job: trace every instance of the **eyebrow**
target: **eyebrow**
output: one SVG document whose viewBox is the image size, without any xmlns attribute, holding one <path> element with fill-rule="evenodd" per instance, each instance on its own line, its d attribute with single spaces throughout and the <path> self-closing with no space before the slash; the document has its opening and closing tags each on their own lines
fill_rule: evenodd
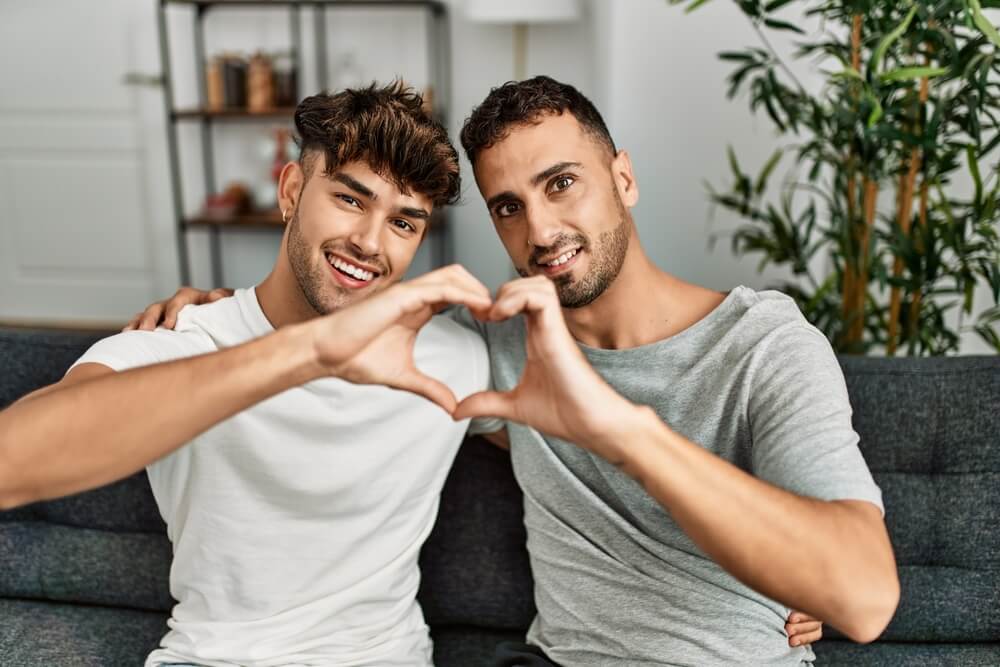
<svg viewBox="0 0 1000 667">
<path fill-rule="evenodd" d="M 419 219 L 427 221 L 430 217 L 430 213 L 426 210 L 421 208 L 406 207 L 397 208 L 398 213 L 405 216 Z"/>
<path fill-rule="evenodd" d="M 373 200 L 377 200 L 377 195 L 369 188 L 351 176 L 342 172 L 337 172 L 330 176 L 330 180 L 342 183 L 368 199 Z"/>
<path fill-rule="evenodd" d="M 379 197 L 372 190 L 351 176 L 342 172 L 336 172 L 330 178 L 330 180 L 340 182 L 371 200 L 375 200 Z M 405 216 L 423 220 L 428 220 L 430 217 L 430 212 L 422 208 L 408 207 L 401 207 L 397 209 L 397 213 Z"/>
<path fill-rule="evenodd" d="M 562 171 L 570 167 L 581 168 L 583 164 L 576 162 L 565 161 L 556 164 L 541 172 L 532 178 L 532 184 L 536 186 Z"/>
<path fill-rule="evenodd" d="M 562 171 L 568 168 L 582 168 L 582 164 L 577 162 L 566 161 L 555 164 L 534 176 L 531 181 L 532 185 L 536 186 Z M 488 209 L 492 210 L 494 206 L 502 201 L 519 198 L 514 192 L 509 190 L 500 193 L 489 198 L 486 203 Z"/>
</svg>

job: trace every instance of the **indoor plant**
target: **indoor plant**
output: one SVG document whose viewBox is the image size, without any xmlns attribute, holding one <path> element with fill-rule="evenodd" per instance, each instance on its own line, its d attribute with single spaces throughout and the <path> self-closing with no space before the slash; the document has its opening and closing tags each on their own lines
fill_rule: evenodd
<svg viewBox="0 0 1000 667">
<path fill-rule="evenodd" d="M 962 330 L 973 329 L 1000 353 L 1000 203 L 1000 149 L 1000 37 L 982 7 L 1000 7 L 1000 0 L 879 1 L 789 0 L 735 0 L 760 37 L 760 44 L 718 55 L 735 66 L 729 77 L 728 97 L 748 91 L 751 110 L 763 110 L 790 145 L 775 152 L 755 176 L 744 172 L 732 150 L 728 153 L 735 183 L 722 192 L 711 188 L 711 200 L 744 219 L 731 236 L 734 252 L 761 254 L 760 269 L 770 263 L 789 266 L 794 278 L 777 287 L 794 297 L 808 319 L 825 332 L 839 352 L 862 353 L 884 349 L 887 353 L 942 354 L 957 351 Z M 769 30 L 800 33 L 793 58 L 810 60 L 825 73 L 822 87 L 811 91 L 801 84 L 768 39 Z M 993 302 L 972 321 L 974 288 L 987 283 Z M 778 193 L 768 190 L 771 177 L 782 162 L 791 167 Z M 808 33 L 788 19 L 794 10 L 812 19 L 819 27 Z M 694 10 L 706 0 L 669 0 Z M 830 267 L 828 275 L 814 275 L 818 257 Z M 946 313 L 958 308 L 957 324 Z"/>
</svg>

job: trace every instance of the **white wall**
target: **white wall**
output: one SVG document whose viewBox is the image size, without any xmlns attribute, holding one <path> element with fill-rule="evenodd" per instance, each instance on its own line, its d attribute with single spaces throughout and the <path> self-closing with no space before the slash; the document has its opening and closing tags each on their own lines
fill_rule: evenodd
<svg viewBox="0 0 1000 667">
<path fill-rule="evenodd" d="M 724 187 L 729 177 L 724 149 L 731 143 L 747 169 L 755 170 L 771 153 L 776 143 L 769 120 L 750 116 L 745 99 L 725 99 L 725 78 L 730 68 L 715 57 L 717 52 L 758 42 L 747 22 L 730 1 L 715 0 L 690 15 L 662 0 L 584 0 L 585 17 L 574 23 L 529 28 L 527 74 L 545 73 L 577 86 L 600 107 L 618 144 L 631 153 L 642 194 L 635 215 L 644 244 L 659 266 L 688 280 L 724 290 L 740 283 L 761 289 L 783 273 L 774 269 L 758 276 L 755 257 L 734 258 L 725 239 L 711 252 L 708 246 L 711 233 L 731 228 L 738 220 L 720 209 L 710 225 L 705 181 Z M 344 85 L 367 79 L 385 80 L 399 76 L 420 87 L 428 80 L 427 46 L 420 10 L 349 9 L 328 12 L 327 35 L 331 86 Z M 452 87 L 449 129 L 457 144 L 462 121 L 491 88 L 513 77 L 513 29 L 509 26 L 472 23 L 465 17 L 461 0 L 447 0 L 451 8 Z M 492 229 L 468 164 L 463 157 L 463 200 L 452 212 L 454 258 L 472 269 L 486 284 L 494 288 L 512 276 L 509 262 Z M 288 15 L 285 9 L 228 9 L 211 12 L 205 23 L 208 54 L 223 50 L 288 49 Z M 266 125 L 219 124 L 215 127 L 218 185 L 240 178 L 253 186 L 265 186 L 270 156 Z M 270 232 L 228 232 L 223 235 L 224 283 L 234 286 L 256 283 L 270 270 L 280 236 Z M 195 105 L 196 78 L 191 35 L 192 9 L 173 6 L 168 10 L 177 105 Z M 197 124 L 181 125 L 182 175 L 187 215 L 198 211 L 204 198 Z M 301 34 L 307 55 L 300 76 L 304 94 L 319 90 L 313 54 L 313 9 L 301 9 Z M 195 242 L 192 257 L 194 284 L 205 287 L 212 283 L 207 260 L 207 244 Z M 426 248 L 413 264 L 416 273 L 431 266 Z M 347 55 L 354 54 L 354 67 L 344 76 L 338 76 Z M 808 84 L 817 75 L 799 65 L 796 72 Z M 971 339 L 966 351 L 986 349 Z M 984 288 L 978 302 L 988 301 Z"/>
</svg>

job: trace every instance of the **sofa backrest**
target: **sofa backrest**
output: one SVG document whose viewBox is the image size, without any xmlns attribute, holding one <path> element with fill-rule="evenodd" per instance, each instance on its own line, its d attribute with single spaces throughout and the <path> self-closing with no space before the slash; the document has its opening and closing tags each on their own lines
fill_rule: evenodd
<svg viewBox="0 0 1000 667">
<path fill-rule="evenodd" d="M 863 452 L 884 495 L 887 522 L 899 562 L 903 596 L 884 640 L 1000 642 L 1000 485 L 1000 358 L 879 359 L 849 357 L 842 360 Z M 0 596 L 87 602 L 168 611 L 172 603 L 168 591 L 170 548 L 144 472 L 115 484 L 69 498 L 24 507 L 0 515 Z M 437 523 L 421 555 L 422 581 L 420 600 L 431 627 L 471 626 L 524 631 L 534 614 L 519 490 L 514 482 L 508 455 L 473 437 L 463 445 L 446 482 Z M 0 332 L 0 408 L 36 387 L 55 381 L 89 345 L 94 337 Z"/>
<path fill-rule="evenodd" d="M 33 504 L 0 514 L 0 597 L 20 598 L 89 603 L 167 611 L 172 605 L 167 583 L 172 551 L 144 472 L 94 491 L 52 501 Z M 59 380 L 68 368 L 100 335 L 0 330 L 0 409 L 36 389 Z"/>
<path fill-rule="evenodd" d="M 845 357 L 841 360 L 854 412 L 854 424 L 861 437 L 860 447 L 883 493 L 887 524 L 897 557 L 901 584 L 901 603 L 882 639 L 901 641 L 1000 641 L 1000 508 L 1000 356 L 980 357 L 905 359 Z"/>
</svg>

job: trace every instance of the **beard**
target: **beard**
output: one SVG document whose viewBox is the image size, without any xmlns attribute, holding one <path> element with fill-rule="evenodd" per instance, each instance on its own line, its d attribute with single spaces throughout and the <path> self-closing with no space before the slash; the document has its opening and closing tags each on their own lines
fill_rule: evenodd
<svg viewBox="0 0 1000 667">
<path fill-rule="evenodd" d="M 591 252 L 591 263 L 588 272 L 577 280 L 570 273 L 553 279 L 562 308 L 580 308 L 588 305 L 598 298 L 612 283 L 621 271 L 628 249 L 631 230 L 625 207 L 616 188 L 612 184 L 612 190 L 616 204 L 616 213 L 619 221 L 613 229 L 602 233 L 595 244 L 590 244 L 587 238 L 581 234 L 573 235 L 561 235 L 548 247 L 536 250 L 531 262 L 535 263 L 534 256 L 552 255 L 557 254 L 559 249 L 581 246 Z M 523 277 L 530 275 L 527 271 L 518 269 L 518 273 Z"/>
<path fill-rule="evenodd" d="M 320 315 L 325 315 L 334 311 L 338 304 L 334 303 L 336 299 L 332 294 L 327 296 L 329 280 L 325 267 L 321 267 L 310 261 L 312 253 L 309 245 L 302 236 L 300 227 L 298 206 L 296 206 L 289 224 L 288 251 L 288 256 L 291 267 L 304 297 L 312 309 Z"/>
</svg>

